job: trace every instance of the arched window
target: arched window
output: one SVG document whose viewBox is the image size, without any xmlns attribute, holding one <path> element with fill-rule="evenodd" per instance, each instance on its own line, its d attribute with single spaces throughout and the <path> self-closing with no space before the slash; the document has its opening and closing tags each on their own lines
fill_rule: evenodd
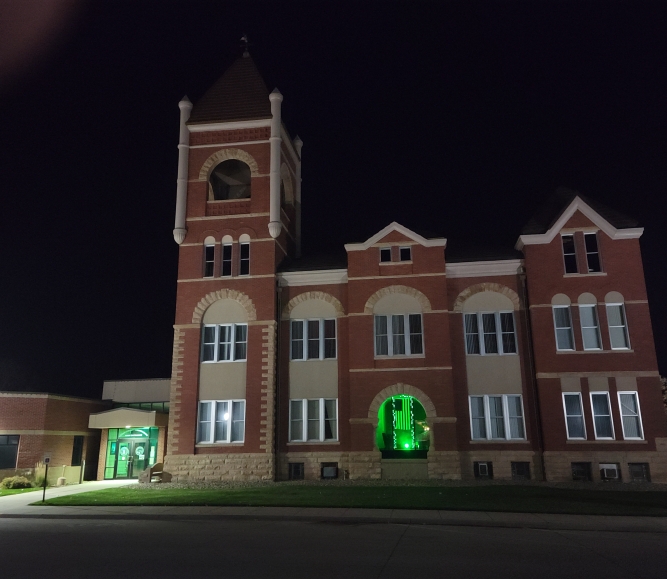
<svg viewBox="0 0 667 579">
<path fill-rule="evenodd" d="M 251 194 L 251 174 L 250 167 L 245 163 L 237 159 L 229 159 L 218 164 L 213 170 L 210 175 L 210 182 L 212 197 L 213 200 L 229 200 L 250 198 Z"/>
<path fill-rule="evenodd" d="M 380 407 L 378 414 L 378 425 L 376 431 L 376 443 L 384 458 L 425 458 L 430 444 L 430 429 L 427 423 L 425 410 L 422 405 L 416 398 L 406 395 L 397 395 L 386 399 Z"/>
</svg>

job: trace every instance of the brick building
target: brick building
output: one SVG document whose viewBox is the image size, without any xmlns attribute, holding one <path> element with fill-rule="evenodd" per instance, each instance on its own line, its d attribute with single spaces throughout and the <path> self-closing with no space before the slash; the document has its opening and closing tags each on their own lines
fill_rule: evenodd
<svg viewBox="0 0 667 579">
<path fill-rule="evenodd" d="M 99 432 L 88 427 L 89 414 L 108 408 L 106 404 L 99 400 L 42 393 L 0 392 L 0 479 L 17 473 L 31 475 L 46 457 L 50 458 L 52 467 L 59 468 L 63 466 L 79 468 L 85 464 L 84 476 L 86 480 L 95 478 L 100 437 Z M 78 482 L 81 473 L 68 469 L 68 477 Z"/>
<path fill-rule="evenodd" d="M 427 238 L 395 222 L 360 243 L 346 244 L 346 258 L 341 263 L 301 259 L 301 140 L 290 136 L 281 119 L 281 93 L 268 90 L 248 53 L 236 61 L 194 107 L 186 98 L 178 104 L 181 110 L 175 239 L 180 246 L 166 469 L 176 479 L 275 479 L 347 476 L 354 478 L 507 478 L 667 480 L 667 435 L 639 246 L 642 229 L 630 220 L 574 192 L 562 190 L 519 234 L 515 254 L 459 258 L 449 253 L 445 238 Z"/>
</svg>

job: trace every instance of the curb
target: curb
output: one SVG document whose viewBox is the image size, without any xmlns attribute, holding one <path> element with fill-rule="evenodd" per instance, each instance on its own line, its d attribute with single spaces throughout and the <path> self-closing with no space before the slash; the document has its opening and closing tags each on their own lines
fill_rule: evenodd
<svg viewBox="0 0 667 579">
<path fill-rule="evenodd" d="M 348 525 L 371 524 L 426 525 L 438 526 L 528 529 L 558 531 L 619 532 L 635 532 L 667 534 L 667 526 L 663 524 L 657 525 L 612 523 L 608 525 L 592 527 L 590 521 L 536 522 L 487 521 L 465 519 L 455 520 L 440 520 L 431 518 L 409 517 L 393 518 L 368 516 L 332 517 L 313 515 L 268 515 L 246 514 L 213 514 L 209 515 L 185 514 L 81 514 L 8 514 L 0 514 L 0 519 L 85 520 L 108 520 L 193 521 L 217 521 L 232 520 L 305 522 Z"/>
</svg>

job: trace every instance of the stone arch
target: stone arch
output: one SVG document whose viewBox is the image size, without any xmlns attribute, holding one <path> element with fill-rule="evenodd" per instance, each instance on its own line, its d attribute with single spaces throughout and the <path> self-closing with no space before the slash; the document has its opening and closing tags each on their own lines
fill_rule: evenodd
<svg viewBox="0 0 667 579">
<path fill-rule="evenodd" d="M 251 176 L 255 177 L 259 175 L 259 170 L 257 162 L 250 154 L 243 150 L 235 148 L 221 149 L 207 158 L 200 170 L 199 177 L 200 182 L 208 180 L 209 174 L 212 169 L 220 163 L 226 160 L 232 159 L 236 159 L 246 163 L 249 167 L 251 172 Z"/>
<path fill-rule="evenodd" d="M 396 293 L 404 294 L 414 297 L 420 304 L 422 308 L 422 312 L 428 312 L 433 311 L 429 300 L 423 293 L 416 289 L 411 287 L 400 285 L 393 285 L 381 289 L 370 296 L 365 305 L 364 310 L 364 314 L 372 314 L 376 303 L 382 298 L 388 295 Z"/>
<path fill-rule="evenodd" d="M 457 297 L 454 303 L 453 311 L 458 313 L 462 312 L 464 302 L 473 295 L 484 291 L 495 292 L 499 293 L 507 297 L 512 301 L 515 310 L 520 310 L 520 300 L 518 294 L 510 288 L 501 284 L 488 282 L 482 282 L 484 283 L 475 284 L 463 290 Z"/>
<path fill-rule="evenodd" d="M 216 301 L 223 299 L 231 299 L 240 303 L 247 312 L 248 321 L 255 321 L 257 318 L 255 306 L 250 298 L 246 295 L 235 290 L 224 289 L 210 293 L 200 300 L 193 313 L 192 323 L 196 324 L 201 323 L 202 318 L 204 313 L 209 306 Z"/>
<path fill-rule="evenodd" d="M 283 307 L 282 315 L 283 319 L 289 319 L 290 313 L 299 303 L 313 299 L 322 300 L 332 305 L 336 309 L 337 317 L 343 317 L 345 314 L 343 306 L 339 300 L 333 296 L 327 293 L 319 291 L 312 291 L 310 292 L 305 292 L 294 297 Z"/>
<path fill-rule="evenodd" d="M 412 396 L 418 400 L 424 408 L 427 418 L 433 418 L 438 416 L 434 405 L 430 398 L 422 390 L 410 385 L 401 383 L 397 383 L 384 389 L 377 394 L 369 406 L 368 418 L 372 420 L 375 427 L 377 427 L 379 410 L 383 402 L 390 397 L 402 394 Z"/>
</svg>

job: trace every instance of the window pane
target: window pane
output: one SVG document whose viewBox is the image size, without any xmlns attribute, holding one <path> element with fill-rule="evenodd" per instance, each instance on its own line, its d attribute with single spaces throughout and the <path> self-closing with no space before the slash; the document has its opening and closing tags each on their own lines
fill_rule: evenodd
<svg viewBox="0 0 667 579">
<path fill-rule="evenodd" d="M 501 396 L 488 396 L 489 404 L 489 412 L 491 431 L 491 439 L 500 439 L 505 438 L 505 431 L 502 398 Z"/>
<path fill-rule="evenodd" d="M 383 262 L 391 262 L 391 248 L 381 248 L 380 251 L 380 261 Z"/>
<path fill-rule="evenodd" d="M 620 403 L 624 434 L 625 438 L 643 438 L 640 421 L 636 394 L 633 393 L 629 394 L 620 394 Z"/>
<path fill-rule="evenodd" d="M 621 326 L 625 325 L 623 317 L 622 306 L 620 305 L 607 305 L 607 311 L 608 321 L 610 326 Z"/>
<path fill-rule="evenodd" d="M 235 347 L 234 360 L 246 360 L 247 354 L 247 325 L 243 324 L 235 325 Z"/>
<path fill-rule="evenodd" d="M 232 330 L 232 326 L 228 325 L 219 326 L 219 337 L 218 356 L 218 360 L 231 360 Z"/>
<path fill-rule="evenodd" d="M 304 352 L 303 338 L 304 336 L 304 322 L 300 320 L 291 322 L 291 359 L 296 360 L 302 360 Z"/>
<path fill-rule="evenodd" d="M 392 337 L 393 355 L 401 355 L 405 354 L 405 319 L 403 315 L 391 315 L 392 327 Z"/>
<path fill-rule="evenodd" d="M 231 441 L 243 441 L 244 437 L 244 412 L 245 401 L 234 401 L 232 404 L 232 420 Z"/>
<path fill-rule="evenodd" d="M 250 247 L 249 243 L 241 243 L 240 246 L 240 260 L 239 275 L 249 275 L 249 251 Z"/>
<path fill-rule="evenodd" d="M 571 326 L 571 319 L 569 306 L 564 307 L 554 307 L 553 310 L 556 330 L 557 350 L 574 350 L 574 344 Z"/>
<path fill-rule="evenodd" d="M 477 314 L 465 314 L 464 317 L 465 334 L 466 342 L 466 354 L 480 354 L 480 348 L 478 330 L 478 321 Z"/>
<path fill-rule="evenodd" d="M 324 425 L 325 429 L 325 433 L 324 436 L 325 440 L 333 440 L 337 439 L 337 402 L 334 398 L 333 400 L 324 400 L 325 423 Z"/>
<path fill-rule="evenodd" d="M 290 400 L 290 433 L 289 437 L 291 441 L 299 441 L 303 440 L 303 400 Z"/>
<path fill-rule="evenodd" d="M 521 396 L 507 396 L 508 415 L 510 430 L 510 439 L 521 439 L 525 438 L 521 399 Z"/>
<path fill-rule="evenodd" d="M 582 334 L 584 345 L 584 349 L 601 349 L 596 310 L 596 306 L 579 306 L 580 317 L 580 321 L 582 329 Z"/>
<path fill-rule="evenodd" d="M 514 325 L 514 315 L 510 312 L 501 312 L 500 316 L 502 337 L 503 353 L 517 353 Z"/>
<path fill-rule="evenodd" d="M 577 268 L 576 254 L 574 242 L 574 236 L 570 235 L 562 236 L 563 253 L 565 273 L 577 273 L 578 269 Z"/>
<path fill-rule="evenodd" d="M 336 321 L 333 319 L 329 320 L 324 320 L 324 337 L 325 341 L 324 348 L 324 358 L 336 358 Z"/>
<path fill-rule="evenodd" d="M 566 417 L 567 431 L 569 438 L 586 439 L 585 433 L 583 413 L 580 395 L 578 394 L 566 394 L 564 397 L 564 401 Z"/>
<path fill-rule="evenodd" d="M 203 337 L 202 361 L 214 361 L 215 357 L 215 326 L 204 326 Z"/>
<path fill-rule="evenodd" d="M 607 312 L 610 335 L 611 347 L 614 349 L 625 349 L 629 347 L 629 343 L 623 305 L 620 304 L 616 305 L 607 305 Z"/>
<path fill-rule="evenodd" d="M 223 245 L 222 252 L 222 267 L 221 276 L 232 276 L 232 245 Z"/>
<path fill-rule="evenodd" d="M 217 402 L 216 407 L 215 442 L 225 442 L 228 440 L 229 422 L 230 415 L 229 414 L 229 401 L 225 401 L 221 402 Z"/>
<path fill-rule="evenodd" d="M 320 400 L 307 400 L 307 440 L 320 440 L 320 414 L 319 410 L 320 406 Z"/>
<path fill-rule="evenodd" d="M 320 355 L 320 320 L 308 320 L 308 359 L 319 359 Z"/>
<path fill-rule="evenodd" d="M 472 425 L 473 430 L 472 435 L 473 439 L 487 439 L 484 409 L 484 399 L 481 397 L 470 397 Z"/>
<path fill-rule="evenodd" d="M 387 324 L 387 316 L 375 316 L 375 337 L 376 355 L 388 355 L 388 347 Z"/>
<path fill-rule="evenodd" d="M 211 417 L 211 402 L 200 402 L 199 407 L 199 417 L 198 442 L 208 442 L 210 439 L 211 429 L 210 431 L 211 423 L 210 425 Z"/>
<path fill-rule="evenodd" d="M 484 345 L 485 353 L 498 353 L 498 346 L 496 330 L 496 321 L 495 314 L 491 313 L 482 313 L 482 322 L 484 338 Z"/>
<path fill-rule="evenodd" d="M 411 248 L 409 247 L 401 247 L 400 250 L 400 261 L 410 261 L 411 259 Z"/>
<path fill-rule="evenodd" d="M 408 318 L 410 335 L 409 339 L 410 347 L 410 354 L 423 354 L 422 321 L 421 314 L 410 314 Z"/>
<path fill-rule="evenodd" d="M 613 438 L 613 433 L 609 405 L 608 396 L 605 394 L 592 394 L 592 403 L 596 433 L 598 438 Z"/>
<path fill-rule="evenodd" d="M 584 234 L 585 245 L 587 257 L 588 272 L 600 272 L 601 268 L 598 248 L 597 237 L 597 233 Z"/>
</svg>

